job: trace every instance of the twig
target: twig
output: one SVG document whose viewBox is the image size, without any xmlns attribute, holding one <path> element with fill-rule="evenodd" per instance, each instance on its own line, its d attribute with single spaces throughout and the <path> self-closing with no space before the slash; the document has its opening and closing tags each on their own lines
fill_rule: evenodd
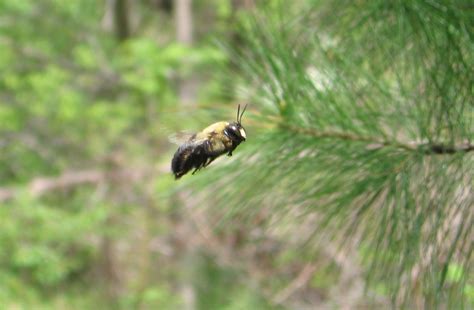
<svg viewBox="0 0 474 310">
<path fill-rule="evenodd" d="M 276 294 L 272 301 L 276 304 L 282 304 L 292 295 L 299 289 L 303 287 L 310 281 L 312 276 L 316 270 L 316 264 L 306 264 L 296 278 L 287 286 Z"/>
<path fill-rule="evenodd" d="M 342 132 L 330 131 L 320 131 L 309 128 L 302 128 L 294 126 L 282 125 L 282 127 L 296 133 L 310 136 L 321 139 L 338 139 L 352 141 L 367 142 L 372 149 L 378 149 L 382 147 L 393 147 L 410 151 L 420 151 L 426 154 L 434 154 L 438 155 L 445 154 L 451 154 L 474 151 L 474 144 L 466 143 L 462 145 L 452 146 L 434 143 L 409 143 L 392 140 L 393 141 L 384 140 L 370 136 L 364 136 Z"/>
<path fill-rule="evenodd" d="M 88 184 L 97 184 L 111 180 L 126 180 L 129 182 L 143 178 L 145 172 L 134 169 L 123 169 L 118 171 L 107 172 L 96 170 L 70 171 L 63 174 L 57 177 L 39 177 L 32 180 L 25 186 L 27 193 L 34 197 L 39 197 L 44 195 L 49 192 L 57 190 L 65 190 L 77 186 Z M 0 189 L 0 203 L 13 199 L 25 191 L 21 191 L 19 187 L 5 187 Z"/>
</svg>

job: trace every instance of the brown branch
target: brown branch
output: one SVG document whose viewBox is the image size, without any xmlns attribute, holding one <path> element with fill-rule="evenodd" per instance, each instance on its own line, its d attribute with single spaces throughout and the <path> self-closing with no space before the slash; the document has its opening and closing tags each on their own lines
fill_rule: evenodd
<svg viewBox="0 0 474 310">
<path fill-rule="evenodd" d="M 448 146 L 440 144 L 425 144 L 420 146 L 420 148 L 428 148 L 424 151 L 427 153 L 440 154 L 453 154 L 463 152 L 467 152 L 474 151 L 474 145 L 467 143 L 466 144 L 457 146 Z"/>
<path fill-rule="evenodd" d="M 313 275 L 316 270 L 316 265 L 308 263 L 304 267 L 295 279 L 287 286 L 275 295 L 273 302 L 278 305 L 278 304 L 282 304 L 292 295 L 299 289 L 305 286 L 311 279 Z"/>
<path fill-rule="evenodd" d="M 320 139 L 338 139 L 359 142 L 367 142 L 370 149 L 378 149 L 384 147 L 392 147 L 412 151 L 420 151 L 428 155 L 432 155 L 451 154 L 474 151 L 474 145 L 467 142 L 465 144 L 454 146 L 450 146 L 442 144 L 432 143 L 409 143 L 392 140 L 393 141 L 385 140 L 370 136 L 364 136 L 348 133 L 332 131 L 320 131 L 309 128 L 301 128 L 293 126 L 282 125 L 282 127 L 296 133 L 311 136 Z"/>
<path fill-rule="evenodd" d="M 38 197 L 43 195 L 50 191 L 61 189 L 66 189 L 75 186 L 85 184 L 92 184 L 99 183 L 105 179 L 104 173 L 94 170 L 87 171 L 67 172 L 57 177 L 39 177 L 29 182 L 26 186 L 26 192 L 34 197 Z M 0 188 L 0 202 L 2 202 L 13 199 L 21 193 L 20 189 L 16 187 L 9 187 L 5 188 Z"/>
<path fill-rule="evenodd" d="M 63 174 L 57 177 L 38 177 L 29 182 L 24 188 L 26 188 L 26 193 L 34 197 L 39 197 L 53 191 L 64 190 L 83 185 L 99 184 L 103 182 L 125 180 L 128 182 L 132 182 L 141 179 L 145 176 L 146 172 L 135 169 L 124 169 L 110 172 L 106 172 L 98 170 L 70 171 Z M 0 203 L 16 198 L 20 194 L 25 192 L 22 187 L 5 187 L 0 189 Z"/>
<path fill-rule="evenodd" d="M 92 171 L 84 171 L 68 172 L 56 178 L 51 178 L 41 177 L 31 181 L 28 187 L 28 191 L 32 196 L 37 197 L 41 196 L 48 192 L 56 190 L 63 190 L 77 185 L 88 184 L 94 184 L 102 182 L 105 178 L 105 174 L 99 171 L 90 170 Z"/>
</svg>

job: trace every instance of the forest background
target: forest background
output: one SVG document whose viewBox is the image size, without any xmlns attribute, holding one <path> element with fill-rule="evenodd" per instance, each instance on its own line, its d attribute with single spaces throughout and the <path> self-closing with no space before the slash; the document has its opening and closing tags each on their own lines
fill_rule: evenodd
<svg viewBox="0 0 474 310">
<path fill-rule="evenodd" d="M 339 309 L 395 307 L 460 309 L 474 307 L 474 283 L 472 266 L 474 201 L 474 8 L 470 0 L 372 1 L 135 0 L 1 0 L 0 11 L 0 307 L 4 309 Z M 234 153 L 192 176 L 175 181 L 170 172 L 170 161 L 177 146 L 169 141 L 180 131 L 198 131 L 216 121 L 234 119 L 238 104 L 250 104 L 243 120 L 249 138 Z"/>
</svg>

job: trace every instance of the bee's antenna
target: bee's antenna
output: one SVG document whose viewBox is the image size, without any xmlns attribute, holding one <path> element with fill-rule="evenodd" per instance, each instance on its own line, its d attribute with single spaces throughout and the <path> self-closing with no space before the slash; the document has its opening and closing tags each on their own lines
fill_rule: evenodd
<svg viewBox="0 0 474 310">
<path fill-rule="evenodd" d="M 238 122 L 241 123 L 242 117 L 248 105 L 246 104 L 242 111 L 242 113 L 241 113 L 239 118 L 238 116 Z M 239 111 L 240 109 L 240 103 L 239 105 Z"/>
<path fill-rule="evenodd" d="M 239 122 L 240 107 L 240 103 L 238 106 L 236 121 Z"/>
</svg>

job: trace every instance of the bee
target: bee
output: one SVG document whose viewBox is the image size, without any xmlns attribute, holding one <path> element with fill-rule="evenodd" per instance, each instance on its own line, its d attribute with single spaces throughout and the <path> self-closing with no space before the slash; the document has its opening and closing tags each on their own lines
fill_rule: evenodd
<svg viewBox="0 0 474 310">
<path fill-rule="evenodd" d="M 232 153 L 240 143 L 246 141 L 246 132 L 241 122 L 244 113 L 247 107 L 247 104 L 240 114 L 240 105 L 238 105 L 236 121 L 232 122 L 223 121 L 212 124 L 200 132 L 192 135 L 186 142 L 179 146 L 172 159 L 171 168 L 176 180 L 180 178 L 194 168 L 193 175 L 201 169 L 206 167 L 218 157 L 226 153 L 228 156 L 232 156 Z"/>
</svg>

